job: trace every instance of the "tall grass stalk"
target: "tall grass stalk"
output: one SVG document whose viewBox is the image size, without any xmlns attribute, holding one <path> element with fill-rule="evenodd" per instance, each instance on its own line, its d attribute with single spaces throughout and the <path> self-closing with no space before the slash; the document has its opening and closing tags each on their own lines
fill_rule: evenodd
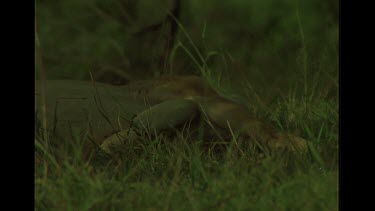
<svg viewBox="0 0 375 211">
<path fill-rule="evenodd" d="M 40 83 L 41 89 L 40 98 L 41 96 L 42 124 L 43 128 L 42 129 L 42 136 L 44 140 L 45 150 L 48 154 L 49 147 L 49 143 L 47 129 L 48 124 L 47 123 L 47 119 L 46 115 L 47 111 L 46 106 L 46 102 L 45 89 L 46 85 L 45 84 L 46 78 L 43 66 L 42 55 L 42 53 L 38 34 L 37 29 L 37 22 L 35 19 L 35 43 L 37 51 L 36 56 L 37 61 L 36 61 L 39 66 L 40 76 Z M 48 176 L 48 165 L 49 167 L 47 160 L 44 160 L 44 167 L 45 165 L 44 172 L 44 178 L 46 179 Z"/>
<path fill-rule="evenodd" d="M 307 64 L 307 51 L 306 46 L 304 33 L 301 21 L 298 3 L 298 0 L 296 2 L 297 6 L 296 7 L 296 15 L 298 24 L 299 32 L 301 39 L 302 50 L 303 62 L 303 79 L 304 95 L 305 113 L 307 113 L 307 104 L 308 106 L 307 98 L 308 90 L 307 71 L 308 71 Z"/>
<path fill-rule="evenodd" d="M 42 52 L 38 34 L 37 29 L 37 24 L 35 20 L 35 41 L 37 52 L 36 57 L 37 61 L 36 61 L 39 66 L 40 78 L 41 91 L 40 95 L 41 99 L 42 121 L 43 129 L 43 137 L 47 148 L 48 150 L 48 143 L 47 124 L 47 120 L 46 115 L 47 111 L 46 106 L 45 92 L 46 86 L 45 84 L 46 78 L 43 66 L 42 56 Z"/>
<path fill-rule="evenodd" d="M 180 42 L 178 43 L 180 43 L 179 47 L 183 47 L 181 48 L 185 51 L 198 67 L 203 77 L 207 79 L 210 84 L 212 83 L 211 74 L 208 68 L 207 61 L 207 60 L 210 56 L 204 57 L 190 36 L 181 23 L 174 15 L 169 12 L 169 14 L 173 19 L 174 20 L 181 31 L 187 39 L 194 51 L 198 58 L 197 60 L 190 51 Z M 204 31 L 206 30 L 204 27 Z"/>
<path fill-rule="evenodd" d="M 187 46 L 180 41 L 179 40 L 172 50 L 169 62 L 170 62 L 170 74 L 172 71 L 173 65 L 173 59 L 175 55 L 177 50 L 180 48 L 187 54 L 194 64 L 198 69 L 201 74 L 212 87 L 216 89 L 220 94 L 229 98 L 233 100 L 238 101 L 238 97 L 232 94 L 225 90 L 221 85 L 222 78 L 222 73 L 218 73 L 215 79 L 209 67 L 208 62 L 212 57 L 217 56 L 224 58 L 223 53 L 216 51 L 210 51 L 204 55 L 199 49 L 181 23 L 181 22 L 174 17 L 173 14 L 169 13 L 175 22 L 176 21 L 177 25 L 183 34 L 187 39 L 189 43 L 193 50 L 193 52 L 190 51 Z M 201 36 L 204 42 L 206 30 L 206 23 L 203 28 Z M 205 44 L 203 47 L 205 48 Z"/>
</svg>

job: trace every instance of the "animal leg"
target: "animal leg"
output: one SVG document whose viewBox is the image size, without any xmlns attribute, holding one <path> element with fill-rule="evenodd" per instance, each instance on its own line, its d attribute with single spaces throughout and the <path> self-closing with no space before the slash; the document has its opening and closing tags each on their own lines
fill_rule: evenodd
<svg viewBox="0 0 375 211">
<path fill-rule="evenodd" d="M 220 98 L 215 98 L 208 101 L 200 103 L 202 112 L 212 121 L 221 127 L 230 129 L 234 132 L 243 136 L 248 137 L 251 141 L 255 140 L 264 143 L 270 147 L 276 149 L 285 148 L 292 149 L 292 151 L 306 151 L 307 147 L 307 143 L 305 139 L 294 135 L 279 132 L 274 128 L 266 124 L 262 121 L 258 119 L 242 106 L 236 103 Z"/>
<path fill-rule="evenodd" d="M 133 123 L 136 129 L 143 131 L 154 132 L 159 132 L 166 129 L 173 128 L 186 122 L 195 117 L 199 111 L 198 106 L 196 103 L 190 100 L 182 99 L 178 99 L 174 100 L 171 100 L 155 105 L 144 111 L 140 113 L 133 119 Z M 113 147 L 120 146 L 124 144 L 124 139 L 131 141 L 137 139 L 137 133 L 132 129 L 126 129 L 114 134 L 108 138 L 102 143 L 101 148 L 105 153 L 111 154 Z"/>
</svg>

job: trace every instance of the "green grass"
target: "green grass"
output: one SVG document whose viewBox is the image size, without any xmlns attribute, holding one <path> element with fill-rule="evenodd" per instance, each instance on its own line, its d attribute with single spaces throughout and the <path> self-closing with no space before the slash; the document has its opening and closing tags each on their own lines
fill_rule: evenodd
<svg viewBox="0 0 375 211">
<path fill-rule="evenodd" d="M 296 132 L 309 141 L 311 147 L 308 153 L 302 155 L 287 153 L 260 153 L 231 141 L 223 149 L 207 147 L 205 140 L 188 140 L 185 136 L 144 138 L 142 144 L 133 143 L 123 149 L 120 159 L 111 163 L 93 163 L 81 159 L 83 144 L 81 139 L 60 146 L 49 144 L 59 140 L 49 140 L 47 145 L 44 137 L 36 136 L 35 191 L 35 210 L 289 210 L 338 210 L 338 71 L 337 24 L 327 12 L 332 2 L 321 5 L 312 1 L 298 2 L 291 0 L 279 5 L 270 0 L 250 3 L 240 0 L 214 4 L 191 1 L 189 6 L 194 13 L 186 9 L 183 14 L 177 44 L 172 54 L 168 70 L 155 70 L 150 61 L 154 61 L 160 45 L 152 46 L 160 40 L 160 34 L 156 33 L 142 38 L 133 38 L 130 33 L 150 22 L 146 16 L 138 22 L 131 13 L 118 10 L 118 0 L 113 0 L 107 5 L 98 5 L 100 1 L 69 0 L 56 4 L 50 4 L 40 1 L 36 3 L 38 42 L 38 56 L 36 78 L 42 65 L 46 79 L 56 78 L 89 79 L 89 72 L 97 73 L 104 69 L 122 69 L 124 73 L 152 77 L 161 73 L 191 73 L 203 75 L 216 89 L 233 100 L 240 101 L 259 117 L 283 131 Z M 266 32 L 267 20 L 273 18 L 280 19 L 271 32 Z M 127 29 L 116 18 L 117 13 L 126 15 L 129 20 Z M 111 17 L 102 9 L 107 7 L 112 8 Z M 235 15 L 227 11 L 236 11 Z M 156 41 L 151 37 L 158 37 Z"/>
<path fill-rule="evenodd" d="M 219 209 L 242 210 L 337 210 L 338 178 L 335 158 L 326 159 L 322 162 L 312 156 L 266 155 L 260 158 L 249 152 L 242 154 L 235 150 L 225 153 L 224 158 L 218 158 L 202 150 L 199 144 L 186 143 L 183 139 L 171 143 L 170 141 L 162 144 L 155 142 L 144 146 L 141 150 L 129 149 L 127 156 L 122 159 L 120 164 L 112 165 L 94 170 L 90 165 L 67 155 L 55 165 L 51 160 L 36 165 L 36 210 L 121 210 L 125 209 L 138 210 L 150 209 L 195 210 Z M 338 156 L 331 152 L 330 157 Z"/>
<path fill-rule="evenodd" d="M 233 142 L 229 142 L 225 149 L 220 151 L 207 149 L 201 140 L 189 140 L 185 137 L 167 138 L 145 138 L 142 144 L 131 144 L 124 149 L 119 162 L 108 164 L 91 164 L 80 159 L 82 152 L 82 143 L 78 140 L 65 148 L 46 148 L 41 141 L 37 141 L 37 155 L 35 183 L 35 197 L 37 210 L 182 210 L 338 210 L 338 162 L 337 109 L 333 103 L 321 102 L 311 108 L 311 112 L 316 114 L 304 119 L 303 100 L 280 101 L 273 109 L 272 118 L 268 121 L 280 123 L 281 129 L 290 131 L 296 128 L 313 145 L 308 154 L 270 153 L 260 154 L 251 149 L 239 147 Z"/>
</svg>

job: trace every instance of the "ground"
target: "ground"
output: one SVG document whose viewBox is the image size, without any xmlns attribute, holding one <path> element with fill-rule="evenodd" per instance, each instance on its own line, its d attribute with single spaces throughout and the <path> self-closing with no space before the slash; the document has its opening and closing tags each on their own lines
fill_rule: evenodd
<svg viewBox="0 0 375 211">
<path fill-rule="evenodd" d="M 90 73 L 99 76 L 102 71 L 121 70 L 126 80 L 102 76 L 103 81 L 125 84 L 129 79 L 152 78 L 168 73 L 180 74 L 187 73 L 202 76 L 214 87 L 234 99 L 243 102 L 249 111 L 283 131 L 295 132 L 311 142 L 313 146 L 308 154 L 298 155 L 286 153 L 263 153 L 241 146 L 237 141 L 208 147 L 201 141 L 188 142 L 183 135 L 172 138 L 167 136 L 145 137 L 142 143 L 127 146 L 119 162 L 96 167 L 82 159 L 82 141 L 73 137 L 71 142 L 61 147 L 55 147 L 42 139 L 36 139 L 35 188 L 35 204 L 37 210 L 182 210 L 338 210 L 338 54 L 338 1 L 279 1 L 275 0 L 253 1 L 236 0 L 232 1 L 184 1 L 181 17 L 181 26 L 176 41 L 177 48 L 166 68 L 156 69 L 164 33 L 157 31 L 141 36 L 132 36 L 134 32 L 158 21 L 165 16 L 165 11 L 159 1 L 139 0 L 142 4 L 129 12 L 119 5 L 128 6 L 137 2 L 132 0 L 90 1 L 81 0 L 49 1 L 36 0 L 36 33 L 39 43 L 36 47 L 36 77 L 40 78 L 43 71 L 47 79 L 81 79 L 90 80 Z"/>
</svg>

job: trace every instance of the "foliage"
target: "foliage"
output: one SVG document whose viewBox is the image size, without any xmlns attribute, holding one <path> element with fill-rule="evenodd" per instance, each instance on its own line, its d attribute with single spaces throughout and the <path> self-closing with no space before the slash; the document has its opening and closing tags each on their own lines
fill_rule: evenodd
<svg viewBox="0 0 375 211">
<path fill-rule="evenodd" d="M 299 133 L 313 144 L 308 155 L 274 154 L 258 154 L 250 150 L 244 152 L 232 144 L 222 153 L 213 153 L 202 147 L 202 140 L 189 143 L 184 138 L 151 140 L 142 146 L 130 146 L 119 163 L 98 167 L 80 159 L 83 143 L 77 139 L 70 151 L 45 145 L 41 137 L 36 137 L 35 198 L 37 210 L 109 210 L 138 209 L 208 210 L 338 210 L 338 17 L 338 1 L 261 0 L 201 1 L 196 0 L 182 1 L 179 34 L 167 68 L 158 66 L 167 36 L 165 25 L 154 31 L 139 32 L 151 25 L 162 22 L 166 15 L 171 1 L 163 0 L 107 0 L 76 0 L 50 1 L 36 0 L 36 28 L 41 51 L 35 52 L 41 56 L 47 79 L 89 79 L 89 73 L 99 74 L 108 71 L 117 71 L 129 79 L 151 78 L 163 74 L 201 74 L 218 90 L 245 103 L 251 111 L 283 130 Z M 38 79 L 40 66 L 38 62 L 35 75 Z"/>
</svg>

